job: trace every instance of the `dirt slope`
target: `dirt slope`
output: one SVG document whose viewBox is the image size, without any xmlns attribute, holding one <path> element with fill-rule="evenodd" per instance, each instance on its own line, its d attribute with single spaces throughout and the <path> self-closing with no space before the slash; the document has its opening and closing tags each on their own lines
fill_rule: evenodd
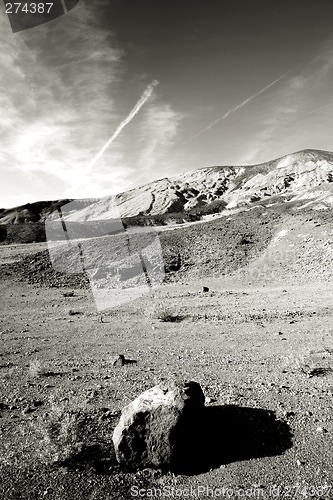
<svg viewBox="0 0 333 500">
<path fill-rule="evenodd" d="M 262 284 L 294 281 L 298 283 L 305 283 L 309 281 L 330 281 L 332 277 L 332 250 L 333 244 L 332 215 L 330 211 L 303 211 L 296 214 L 280 213 L 273 209 L 265 210 L 259 208 L 210 221 L 159 232 L 159 237 L 165 269 L 165 282 L 188 282 L 194 279 L 203 279 L 207 277 L 222 277 L 232 274 L 234 278 L 243 283 Z M 48 252 L 40 253 L 32 258 L 29 256 L 22 261 L 0 268 L 1 272 L 17 276 L 18 279 L 50 286 L 87 286 L 87 277 L 81 274 L 83 270 L 77 245 L 74 241 L 73 247 L 61 246 L 56 261 L 55 268 L 51 266 Z M 107 273 L 117 263 L 119 270 L 126 269 L 133 264 L 130 256 L 146 246 L 144 236 L 136 240 L 135 236 L 131 236 L 131 254 L 127 250 L 128 239 L 126 233 L 89 239 L 80 242 L 86 269 L 103 269 L 99 283 L 101 287 L 105 286 Z"/>
</svg>

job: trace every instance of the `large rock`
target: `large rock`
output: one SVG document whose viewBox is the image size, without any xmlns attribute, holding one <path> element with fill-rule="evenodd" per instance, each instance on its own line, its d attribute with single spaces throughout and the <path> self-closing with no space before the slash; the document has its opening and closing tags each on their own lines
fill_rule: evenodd
<svg viewBox="0 0 333 500">
<path fill-rule="evenodd" d="M 133 468 L 149 467 L 170 468 L 177 465 L 191 456 L 196 440 L 196 436 L 202 432 L 199 428 L 204 407 L 205 397 L 199 384 L 195 382 L 176 382 L 172 381 L 155 386 L 141 394 L 132 402 L 124 408 L 119 422 L 114 431 L 113 440 L 117 459 L 120 464 Z"/>
</svg>

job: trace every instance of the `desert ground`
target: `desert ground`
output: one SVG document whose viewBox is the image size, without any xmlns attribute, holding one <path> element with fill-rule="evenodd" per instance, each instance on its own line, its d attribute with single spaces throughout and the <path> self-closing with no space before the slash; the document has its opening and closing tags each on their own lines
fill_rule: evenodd
<svg viewBox="0 0 333 500">
<path fill-rule="evenodd" d="M 0 458 L 0 495 L 4 500 L 21 499 L 94 500 L 142 498 L 272 498 L 329 499 L 333 497 L 333 418 L 332 409 L 333 387 L 332 282 L 326 261 L 312 258 L 319 237 L 327 238 L 329 221 L 304 218 L 276 219 L 268 238 L 261 237 L 265 250 L 257 247 L 254 254 L 245 251 L 245 263 L 240 272 L 208 273 L 209 261 L 214 261 L 214 252 L 202 260 L 198 249 L 198 265 L 139 298 L 116 308 L 98 312 L 89 286 L 68 282 L 46 285 L 37 275 L 19 274 L 19 259 L 36 259 L 31 256 L 47 247 L 45 243 L 0 246 L 1 271 L 0 375 L 1 383 L 0 410 L 1 447 Z M 124 406 L 145 390 L 164 380 L 174 378 L 198 381 L 204 392 L 208 410 L 205 423 L 193 437 L 194 442 L 204 435 L 205 446 L 201 447 L 192 464 L 175 471 L 147 469 L 135 471 L 121 469 L 116 462 L 112 442 L 112 434 Z M 295 258 L 291 265 L 286 264 L 286 249 L 294 248 L 295 240 L 302 243 L 302 264 Z M 122 367 L 113 366 L 112 359 L 122 353 L 128 362 Z M 177 236 L 178 230 L 170 232 L 169 249 Z"/>
</svg>

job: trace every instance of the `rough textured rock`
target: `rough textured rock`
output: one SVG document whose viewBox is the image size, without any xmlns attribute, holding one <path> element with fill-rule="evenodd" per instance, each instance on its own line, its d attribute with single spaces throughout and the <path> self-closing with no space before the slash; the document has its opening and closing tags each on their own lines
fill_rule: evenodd
<svg viewBox="0 0 333 500">
<path fill-rule="evenodd" d="M 144 392 L 123 409 L 122 415 L 113 435 L 113 441 L 118 462 L 123 465 L 133 468 L 152 467 L 171 468 L 191 456 L 191 450 L 194 445 L 204 408 L 205 397 L 199 384 L 195 382 L 170 382 L 160 384 Z"/>
</svg>

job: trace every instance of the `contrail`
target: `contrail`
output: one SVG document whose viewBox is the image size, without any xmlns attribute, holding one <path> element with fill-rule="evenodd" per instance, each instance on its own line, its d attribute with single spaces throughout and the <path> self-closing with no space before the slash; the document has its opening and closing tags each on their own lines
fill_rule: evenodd
<svg viewBox="0 0 333 500">
<path fill-rule="evenodd" d="M 316 112 L 330 107 L 333 106 L 333 103 L 329 103 L 331 104 L 325 105 L 323 106 L 310 111 L 306 113 L 305 114 L 305 115 L 309 115 Z"/>
<path fill-rule="evenodd" d="M 289 70 L 281 76 L 262 89 L 245 100 L 228 111 L 222 116 L 217 119 L 202 130 L 181 144 L 186 144 L 199 136 L 216 125 L 216 124 L 225 119 L 230 115 L 237 111 L 245 105 L 254 99 L 274 85 L 288 74 L 292 70 Z"/>
<path fill-rule="evenodd" d="M 138 101 L 128 115 L 119 125 L 116 130 L 107 142 L 99 152 L 88 165 L 88 168 L 92 168 L 106 150 L 111 144 L 118 136 L 126 125 L 128 125 L 131 121 L 136 115 L 142 107 L 151 96 L 155 87 L 160 83 L 155 79 L 151 84 L 149 84 L 139 100 Z"/>
</svg>

